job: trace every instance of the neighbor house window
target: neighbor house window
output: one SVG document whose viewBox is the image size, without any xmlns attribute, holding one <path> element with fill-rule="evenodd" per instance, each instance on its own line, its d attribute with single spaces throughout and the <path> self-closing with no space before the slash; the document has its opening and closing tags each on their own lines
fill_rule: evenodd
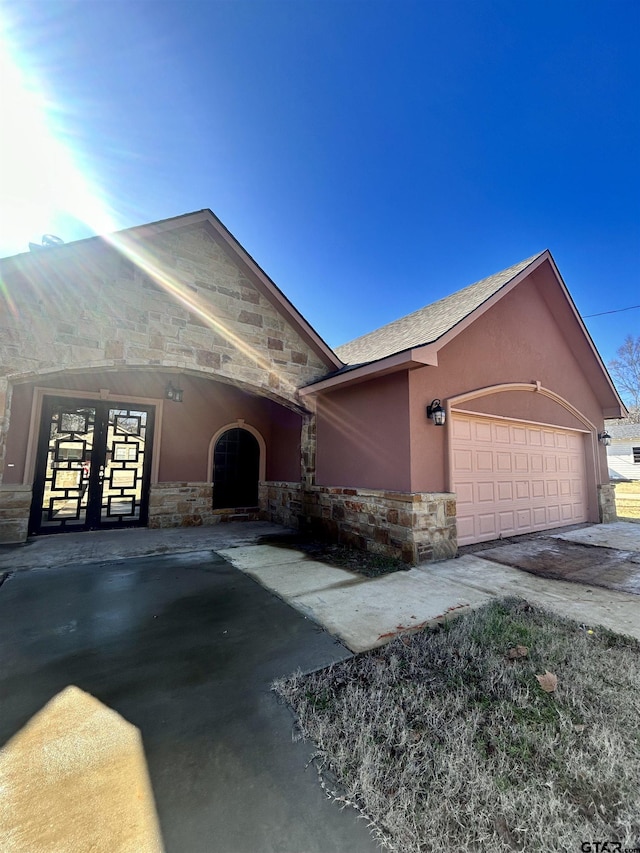
<svg viewBox="0 0 640 853">
<path fill-rule="evenodd" d="M 633 447 L 633 462 L 636 463 L 640 464 L 640 447 Z"/>
</svg>

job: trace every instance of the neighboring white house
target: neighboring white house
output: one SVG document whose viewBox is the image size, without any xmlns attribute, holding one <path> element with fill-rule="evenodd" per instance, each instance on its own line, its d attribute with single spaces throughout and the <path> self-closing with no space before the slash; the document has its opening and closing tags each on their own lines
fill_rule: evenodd
<svg viewBox="0 0 640 853">
<path fill-rule="evenodd" d="M 607 431 L 611 437 L 611 444 L 607 448 L 607 455 L 610 479 L 614 481 L 625 480 L 640 480 L 640 424 L 623 424 L 607 425 Z"/>
</svg>

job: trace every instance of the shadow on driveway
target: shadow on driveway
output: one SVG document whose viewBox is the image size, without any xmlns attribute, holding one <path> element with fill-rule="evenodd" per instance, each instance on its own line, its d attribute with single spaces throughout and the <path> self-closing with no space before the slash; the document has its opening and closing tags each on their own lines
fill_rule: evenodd
<svg viewBox="0 0 640 853">
<path fill-rule="evenodd" d="M 322 794 L 311 760 L 312 746 L 292 741 L 293 717 L 269 689 L 272 679 L 298 669 L 312 670 L 349 657 L 351 653 L 328 634 L 218 556 L 199 553 L 129 559 L 125 561 L 16 572 L 0 588 L 1 697 L 0 744 L 4 744 L 53 696 L 72 683 L 93 695 L 140 728 L 167 853 L 257 853 L 313 851 L 376 851 L 365 822 L 352 811 L 342 811 Z"/>
</svg>

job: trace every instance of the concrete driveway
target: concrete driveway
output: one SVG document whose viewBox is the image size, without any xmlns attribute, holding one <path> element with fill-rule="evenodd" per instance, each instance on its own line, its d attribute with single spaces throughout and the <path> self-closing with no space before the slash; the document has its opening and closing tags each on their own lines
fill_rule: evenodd
<svg viewBox="0 0 640 853">
<path fill-rule="evenodd" d="M 365 823 L 353 810 L 341 810 L 324 795 L 311 762 L 312 745 L 292 741 L 293 717 L 269 690 L 272 679 L 298 669 L 312 670 L 349 657 L 351 653 L 325 631 L 210 551 L 18 571 L 8 576 L 0 588 L 0 746 L 4 745 L 53 697 L 69 685 L 77 685 L 140 729 L 166 853 L 285 853 L 377 850 Z M 37 818 L 49 788 L 25 772 L 21 780 L 27 818 L 18 828 L 0 824 L 0 849 L 38 851 Z M 24 845 L 11 846 L 17 832 Z M 126 850 L 150 849 L 134 843 Z M 109 801 L 101 806 L 109 816 Z"/>
<path fill-rule="evenodd" d="M 235 853 L 376 851 L 364 821 L 328 802 L 310 765 L 312 747 L 292 740 L 293 718 L 268 689 L 273 678 L 297 670 L 310 671 L 384 643 L 397 634 L 437 622 L 506 594 L 520 596 L 589 625 L 599 625 L 640 638 L 639 596 L 591 584 L 552 579 L 486 558 L 482 551 L 372 579 L 314 561 L 299 551 L 261 543 L 262 537 L 283 529 L 267 524 L 244 524 L 197 530 L 161 531 L 140 530 L 44 537 L 21 547 L 0 550 L 0 747 L 8 741 L 54 696 L 73 683 L 139 727 L 167 853 Z M 640 552 L 640 525 L 619 523 L 554 534 L 566 542 L 627 553 L 631 566 Z M 32 781 L 26 773 L 25 792 L 35 803 Z"/>
</svg>

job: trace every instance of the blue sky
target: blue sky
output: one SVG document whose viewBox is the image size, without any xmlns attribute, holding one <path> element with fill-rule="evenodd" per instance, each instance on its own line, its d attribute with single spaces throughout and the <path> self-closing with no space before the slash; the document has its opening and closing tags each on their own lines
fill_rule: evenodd
<svg viewBox="0 0 640 853">
<path fill-rule="evenodd" d="M 405 0 L 315 0 L 200 2 L 23 2 L 0 1 L 0 46 L 30 96 L 15 100 L 11 137 L 0 131 L 0 255 L 15 254 L 48 231 L 70 241 L 113 226 L 126 227 L 210 206 L 331 346 L 339 344 L 549 247 L 583 316 L 640 304 L 640 4 L 635 0 L 583 1 Z M 606 362 L 627 334 L 640 335 L 640 309 L 585 320 Z M 33 97 L 45 115 L 45 127 L 19 112 Z M 59 148 L 50 160 L 48 133 Z"/>
</svg>

